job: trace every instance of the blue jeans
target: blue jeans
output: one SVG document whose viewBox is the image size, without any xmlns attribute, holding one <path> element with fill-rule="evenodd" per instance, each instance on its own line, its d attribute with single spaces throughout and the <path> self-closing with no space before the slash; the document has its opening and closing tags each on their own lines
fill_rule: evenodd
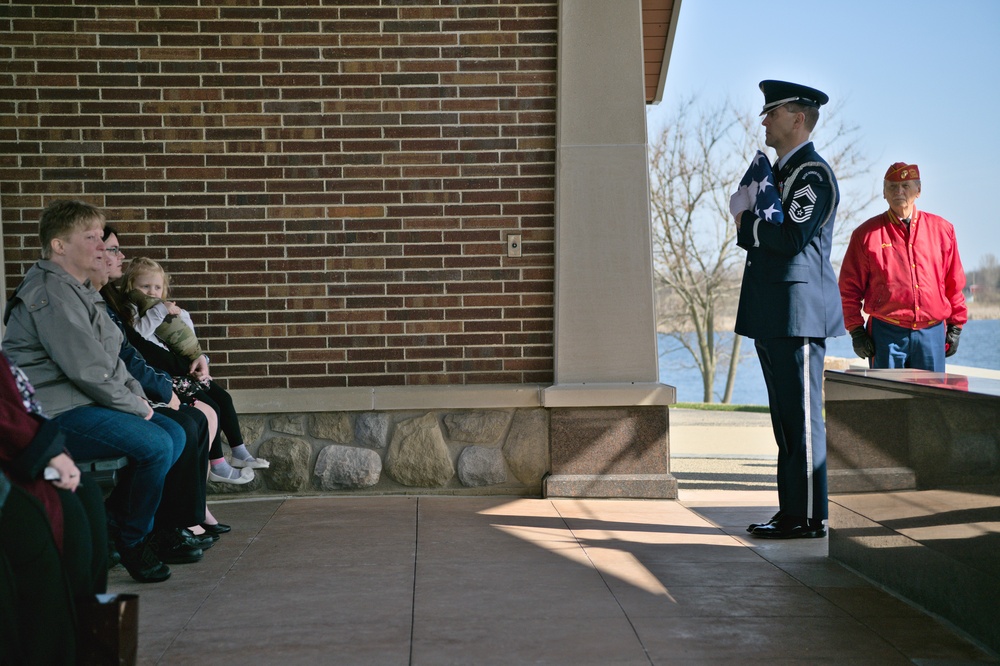
<svg viewBox="0 0 1000 666">
<path fill-rule="evenodd" d="M 871 362 L 871 367 L 891 369 L 904 368 L 920 369 L 938 372 L 945 372 L 945 340 L 946 328 L 943 322 L 927 328 L 917 330 L 896 326 L 872 317 L 870 331 L 876 350 L 875 355 Z"/>
<path fill-rule="evenodd" d="M 127 456 L 129 462 L 107 503 L 109 525 L 117 531 L 118 545 L 128 547 L 135 546 L 151 531 L 155 514 L 161 498 L 165 475 L 184 449 L 185 433 L 178 424 L 156 413 L 149 422 L 137 416 L 95 405 L 74 408 L 53 418 L 67 434 L 67 448 L 74 459 L 81 460 Z"/>
</svg>

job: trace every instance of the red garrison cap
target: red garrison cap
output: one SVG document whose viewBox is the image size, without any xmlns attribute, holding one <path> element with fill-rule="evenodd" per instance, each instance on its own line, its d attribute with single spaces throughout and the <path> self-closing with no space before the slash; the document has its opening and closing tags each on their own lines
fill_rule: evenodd
<svg viewBox="0 0 1000 666">
<path fill-rule="evenodd" d="M 890 166 L 885 175 L 884 180 L 894 182 L 901 182 L 911 180 L 920 180 L 919 170 L 916 164 L 907 164 L 903 162 L 897 162 Z"/>
</svg>

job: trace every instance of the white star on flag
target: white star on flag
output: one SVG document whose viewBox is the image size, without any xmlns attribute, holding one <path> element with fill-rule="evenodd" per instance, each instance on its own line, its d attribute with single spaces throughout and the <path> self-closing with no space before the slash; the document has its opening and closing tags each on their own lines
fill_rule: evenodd
<svg viewBox="0 0 1000 666">
<path fill-rule="evenodd" d="M 731 198 L 731 207 L 737 207 L 736 202 L 740 202 L 745 206 L 744 210 L 752 210 L 756 216 L 766 221 L 776 224 L 781 224 L 784 220 L 784 215 L 770 163 L 765 154 L 758 150 L 746 173 L 740 182 L 738 192 Z M 733 210 L 734 215 L 742 211 Z"/>
</svg>

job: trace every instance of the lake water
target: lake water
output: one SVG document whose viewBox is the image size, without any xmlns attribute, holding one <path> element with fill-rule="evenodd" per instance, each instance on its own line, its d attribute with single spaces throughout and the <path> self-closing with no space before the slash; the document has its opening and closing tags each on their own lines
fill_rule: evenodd
<svg viewBox="0 0 1000 666">
<path fill-rule="evenodd" d="M 970 320 L 963 329 L 958 352 L 947 360 L 955 365 L 1000 370 L 1000 320 Z M 701 402 L 703 397 L 701 374 L 693 365 L 693 361 L 686 350 L 666 351 L 678 343 L 661 334 L 659 338 L 660 356 L 660 382 L 677 388 L 677 402 Z M 767 405 L 767 395 L 762 374 L 752 340 L 744 339 L 742 343 L 742 356 L 736 378 L 732 400 L 733 404 Z M 858 358 L 854 354 L 850 336 L 846 334 L 837 338 L 828 338 L 827 343 L 827 357 Z M 725 380 L 728 369 L 727 365 L 718 370 L 715 385 L 715 401 L 718 402 L 725 387 Z"/>
</svg>

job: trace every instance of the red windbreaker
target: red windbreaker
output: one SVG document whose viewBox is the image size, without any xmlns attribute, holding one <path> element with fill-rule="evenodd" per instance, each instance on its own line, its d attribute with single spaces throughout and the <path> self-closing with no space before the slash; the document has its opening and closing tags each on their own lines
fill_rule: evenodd
<svg viewBox="0 0 1000 666">
<path fill-rule="evenodd" d="M 964 325 L 968 317 L 963 291 L 966 283 L 953 225 L 939 216 L 915 210 L 909 226 L 900 222 L 890 210 L 867 221 L 853 232 L 841 269 L 839 281 L 845 325 L 848 332 L 864 324 L 862 311 L 882 321 L 905 328 L 922 329 L 944 321 L 950 325 Z"/>
</svg>

